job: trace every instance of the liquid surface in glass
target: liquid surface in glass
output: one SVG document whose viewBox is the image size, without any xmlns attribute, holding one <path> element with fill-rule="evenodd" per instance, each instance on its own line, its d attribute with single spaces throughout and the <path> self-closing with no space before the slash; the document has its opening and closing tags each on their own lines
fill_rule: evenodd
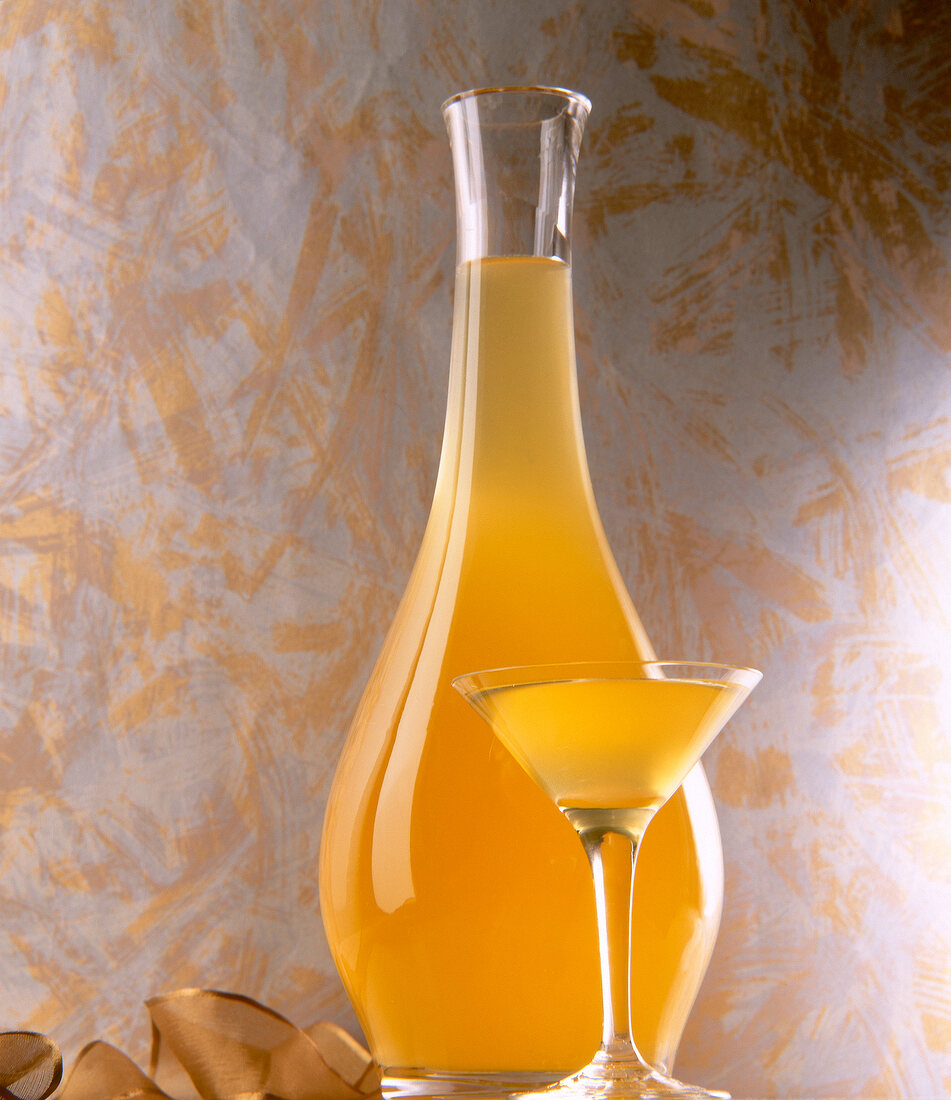
<svg viewBox="0 0 951 1100">
<path fill-rule="evenodd" d="M 497 686 L 473 693 L 468 701 L 487 717 L 496 735 L 559 808 L 638 808 L 656 810 L 665 803 L 748 692 L 741 684 L 697 680 L 617 678 L 550 681 Z"/>
<path fill-rule="evenodd" d="M 321 906 L 329 943 L 374 1055 L 386 1069 L 566 1071 L 585 1063 L 599 1043 L 601 1008 L 595 908 L 590 871 L 574 830 L 494 737 L 488 726 L 450 685 L 454 676 L 491 665 L 538 663 L 579 659 L 642 660 L 654 656 L 607 545 L 593 499 L 581 436 L 574 357 L 570 269 L 557 259 L 493 258 L 461 264 L 457 278 L 447 421 L 433 505 L 419 557 L 343 751 L 325 816 L 321 865 Z M 719 917 L 722 865 L 715 814 L 705 777 L 696 769 L 652 824 L 640 856 L 632 937 L 635 956 L 646 961 L 635 982 L 634 1031 L 647 1059 L 669 1065 L 710 956 Z"/>
</svg>

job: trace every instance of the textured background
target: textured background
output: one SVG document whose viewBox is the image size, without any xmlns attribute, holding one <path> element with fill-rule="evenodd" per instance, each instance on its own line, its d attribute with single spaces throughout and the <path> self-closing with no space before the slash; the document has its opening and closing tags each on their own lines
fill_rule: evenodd
<svg viewBox="0 0 951 1100">
<path fill-rule="evenodd" d="M 258 996 L 302 1024 L 322 1016 L 355 1027 L 324 944 L 315 885 L 321 814 L 335 759 L 416 551 L 432 490 L 446 393 L 454 236 L 449 155 L 438 104 L 453 91 L 490 82 L 537 81 L 578 87 L 595 101 L 579 172 L 574 273 L 583 412 L 595 487 L 618 560 L 659 653 L 757 662 L 767 680 L 707 757 L 727 854 L 726 904 L 717 952 L 681 1050 L 679 1072 L 752 1096 L 941 1096 L 951 1094 L 951 671 L 948 667 L 951 557 L 951 7 L 940 0 L 633 0 L 629 3 L 231 0 L 0 0 L 0 1024 L 51 1031 L 68 1057 L 96 1035 L 145 1055 L 144 997 L 184 985 L 212 985 Z"/>
</svg>

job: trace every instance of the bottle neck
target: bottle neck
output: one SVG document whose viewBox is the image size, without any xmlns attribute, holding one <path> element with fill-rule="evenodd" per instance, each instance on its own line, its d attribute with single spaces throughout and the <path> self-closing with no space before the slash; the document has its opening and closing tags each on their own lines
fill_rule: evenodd
<svg viewBox="0 0 951 1100">
<path fill-rule="evenodd" d="M 459 491 L 498 507 L 543 508 L 593 505 L 581 429 L 574 350 L 570 266 L 558 260 L 525 257 L 498 257 L 461 264 L 457 275 L 450 396 L 443 463 L 453 463 L 458 501 Z"/>
<path fill-rule="evenodd" d="M 590 106 L 586 97 L 563 89 L 525 87 L 481 89 L 454 97 L 443 106 L 453 157 L 456 200 L 458 257 L 460 263 L 491 256 L 536 256 L 569 260 L 570 227 L 576 169 L 582 134 Z"/>
</svg>

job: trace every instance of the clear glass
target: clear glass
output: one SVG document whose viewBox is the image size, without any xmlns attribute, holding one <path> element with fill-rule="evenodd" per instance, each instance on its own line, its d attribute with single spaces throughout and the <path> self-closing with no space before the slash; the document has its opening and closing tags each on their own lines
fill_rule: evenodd
<svg viewBox="0 0 951 1100">
<path fill-rule="evenodd" d="M 320 902 L 328 943 L 373 1055 L 384 1069 L 387 1095 L 470 1095 L 556 1079 L 588 1058 L 597 1045 L 601 1018 L 595 906 L 588 867 L 572 829 L 451 687 L 453 676 L 492 663 L 561 661 L 581 652 L 633 663 L 655 655 L 609 548 L 594 500 L 582 436 L 573 335 L 570 236 L 574 176 L 587 100 L 556 89 L 528 88 L 466 92 L 446 105 L 458 194 L 459 248 L 445 432 L 433 502 L 420 553 L 348 734 L 328 800 L 321 843 Z M 697 767 L 658 815 L 640 855 L 635 944 L 650 964 L 632 1013 L 640 1049 L 651 1063 L 668 1070 L 713 949 L 722 901 L 722 857 L 714 807 L 704 773 Z M 369 601 L 381 588 L 368 583 L 362 597 Z M 373 608 L 364 606 L 361 617 L 375 623 Z"/>
<path fill-rule="evenodd" d="M 456 95 L 443 103 L 443 113 L 450 136 L 456 186 L 457 242 L 459 263 L 490 256 L 534 256 L 570 261 L 570 228 L 577 164 L 583 129 L 591 107 L 587 97 L 567 90 L 543 87 L 485 88 Z"/>
<path fill-rule="evenodd" d="M 602 1039 L 597 1054 L 586 1067 L 541 1092 L 521 1094 L 541 1100 L 602 1097 L 629 1100 L 681 1097 L 721 1100 L 729 1094 L 686 1085 L 655 1069 L 639 1054 L 631 1022 L 631 928 L 633 887 L 638 853 L 649 823 L 762 677 L 756 670 L 708 663 L 660 661 L 635 665 L 613 662 L 594 662 L 492 669 L 460 676 L 452 683 L 577 831 L 590 865 L 596 896 L 602 987 Z"/>
</svg>

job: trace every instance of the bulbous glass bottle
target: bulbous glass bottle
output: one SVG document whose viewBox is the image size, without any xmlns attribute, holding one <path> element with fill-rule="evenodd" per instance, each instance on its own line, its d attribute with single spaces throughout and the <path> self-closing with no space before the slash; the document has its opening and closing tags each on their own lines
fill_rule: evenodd
<svg viewBox="0 0 951 1100">
<path fill-rule="evenodd" d="M 454 676 L 483 667 L 589 659 L 646 660 L 655 656 L 609 549 L 594 501 L 581 432 L 572 323 L 570 223 L 577 156 L 589 105 L 585 97 L 558 89 L 522 88 L 465 92 L 443 105 L 455 164 L 458 257 L 446 426 L 432 509 L 416 564 L 345 744 L 329 798 L 321 850 L 321 906 L 327 936 L 343 981 L 391 1094 L 468 1095 L 555 1078 L 587 1062 L 599 1043 L 601 1009 L 595 907 L 587 861 L 572 828 L 451 687 Z M 711 953 L 722 902 L 722 854 L 710 790 L 699 766 L 652 823 L 638 864 L 632 956 L 640 961 L 633 1012 L 635 1037 L 644 1056 L 668 1072 Z"/>
</svg>

